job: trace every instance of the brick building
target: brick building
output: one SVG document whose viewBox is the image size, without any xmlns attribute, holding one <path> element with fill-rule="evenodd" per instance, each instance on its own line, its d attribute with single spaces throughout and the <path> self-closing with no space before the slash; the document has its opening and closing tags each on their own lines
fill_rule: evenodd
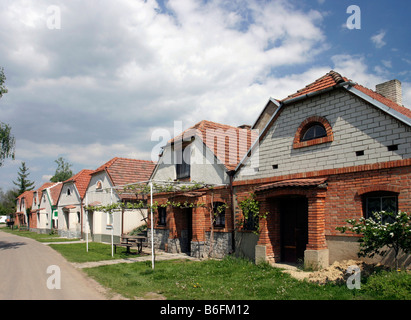
<svg viewBox="0 0 411 320">
<path fill-rule="evenodd" d="M 335 228 L 346 224 L 345 219 L 371 216 L 373 211 L 411 211 L 410 193 L 411 189 L 411 111 L 401 105 L 401 87 L 399 81 L 393 81 L 377 86 L 377 93 L 351 81 L 334 71 L 330 72 L 294 94 L 282 100 L 271 99 L 253 126 L 260 129 L 259 143 L 254 146 L 259 151 L 238 165 L 234 176 L 233 191 L 234 202 L 238 204 L 250 192 L 254 192 L 260 204 L 260 212 L 267 212 L 266 218 L 260 218 L 260 234 L 239 243 L 236 251 L 257 260 L 295 262 L 302 259 L 308 266 L 323 267 L 337 260 L 357 257 L 358 248 L 357 237 L 339 233 Z M 239 229 L 237 239 L 247 236 L 246 231 Z M 237 217 L 242 214 L 236 206 Z M 409 255 L 402 258 L 410 260 Z"/>
<path fill-rule="evenodd" d="M 193 190 L 163 192 L 154 194 L 153 201 L 159 205 L 154 215 L 154 242 L 156 247 L 171 252 L 185 252 L 193 256 L 202 257 L 222 257 L 234 251 L 234 219 L 231 192 L 232 179 L 234 170 L 257 136 L 246 126 L 235 127 L 204 120 L 191 127 L 169 141 L 164 147 L 151 178 L 156 183 L 171 181 L 189 186 L 194 183 L 206 184 L 212 187 Z M 149 240 L 152 233 L 149 227 Z"/>
<path fill-rule="evenodd" d="M 212 189 L 154 194 L 153 198 L 160 206 L 154 216 L 154 245 L 169 252 L 185 252 L 199 257 L 212 256 L 220 257 L 233 253 L 256 261 L 283 262 L 302 262 L 314 268 L 323 267 L 337 260 L 357 258 L 358 246 L 356 235 L 339 233 L 335 228 L 346 224 L 345 219 L 368 217 L 375 211 L 411 211 L 411 111 L 401 105 L 401 83 L 395 80 L 377 86 L 377 92 L 353 82 L 334 71 L 330 72 L 283 100 L 270 98 L 253 126 L 234 127 L 203 121 L 185 131 L 165 146 L 151 178 L 154 181 L 168 180 L 177 181 L 200 181 L 217 185 Z M 245 219 L 239 204 L 252 195 L 259 201 L 261 217 L 258 222 Z M 216 204 L 226 204 L 223 216 L 215 212 Z M 172 201 L 186 204 L 186 209 L 169 206 Z M 403 255 L 403 263 L 409 263 L 409 256 Z M 243 135 L 237 130 L 243 130 L 250 135 Z M 218 140 L 223 148 L 216 148 Z M 208 128 L 212 135 L 206 133 Z"/>
</svg>

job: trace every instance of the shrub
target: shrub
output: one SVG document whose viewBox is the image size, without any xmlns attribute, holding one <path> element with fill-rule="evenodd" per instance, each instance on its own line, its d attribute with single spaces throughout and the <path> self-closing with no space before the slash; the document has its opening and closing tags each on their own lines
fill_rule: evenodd
<svg viewBox="0 0 411 320">
<path fill-rule="evenodd" d="M 401 300 L 411 300 L 411 273 L 406 271 L 396 272 L 398 271 L 382 271 L 378 273 L 369 277 L 364 285 L 360 288 L 365 291 L 370 295 L 378 299 L 382 299 L 386 300 L 390 299 Z"/>
<path fill-rule="evenodd" d="M 366 219 L 362 217 L 358 221 L 355 219 L 348 219 L 347 222 L 353 226 L 349 227 L 337 227 L 336 229 L 342 232 L 350 231 L 363 236 L 359 239 L 360 247 L 359 256 L 367 256 L 372 257 L 376 254 L 383 256 L 386 251 L 384 247 L 392 248 L 394 250 L 396 267 L 398 270 L 398 255 L 401 249 L 406 253 L 411 252 L 411 215 L 400 211 L 396 214 L 386 212 L 382 211 L 382 212 L 375 212 L 372 217 Z"/>
</svg>

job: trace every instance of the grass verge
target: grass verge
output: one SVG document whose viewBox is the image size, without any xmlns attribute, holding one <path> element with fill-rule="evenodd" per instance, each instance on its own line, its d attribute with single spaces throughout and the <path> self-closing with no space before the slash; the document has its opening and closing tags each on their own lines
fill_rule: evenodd
<svg viewBox="0 0 411 320">
<path fill-rule="evenodd" d="M 298 281 L 279 269 L 266 265 L 258 265 L 246 260 L 228 257 L 220 261 L 208 260 L 199 262 L 179 260 L 157 261 L 155 270 L 151 270 L 151 262 L 138 262 L 130 264 L 117 264 L 84 269 L 87 274 L 102 284 L 125 297 L 132 299 L 145 296 L 152 292 L 159 294 L 170 300 L 311 300 L 328 300 L 377 299 L 378 296 L 367 290 L 350 290 L 344 285 L 327 284 L 322 286 L 306 281 Z"/>
<path fill-rule="evenodd" d="M 112 258 L 111 251 L 111 245 L 109 244 L 94 242 L 89 242 L 89 252 L 86 251 L 86 243 L 82 243 L 60 244 L 50 244 L 49 246 L 62 254 L 68 261 L 81 263 L 84 262 L 101 261 L 106 260 L 121 259 L 133 257 L 137 257 L 140 256 L 136 254 L 126 254 L 126 248 L 118 247 Z M 137 251 L 135 249 L 131 249 L 131 253 L 135 253 Z"/>
</svg>

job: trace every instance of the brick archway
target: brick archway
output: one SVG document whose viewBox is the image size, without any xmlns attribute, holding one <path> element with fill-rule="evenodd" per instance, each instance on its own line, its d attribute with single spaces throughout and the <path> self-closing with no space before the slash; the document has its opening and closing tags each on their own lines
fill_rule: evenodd
<svg viewBox="0 0 411 320">
<path fill-rule="evenodd" d="M 260 202 L 260 213 L 268 212 L 266 218 L 260 218 L 260 234 L 256 249 L 256 262 L 262 259 L 271 262 L 280 262 L 282 257 L 281 246 L 281 230 L 280 213 L 277 199 L 284 199 L 289 196 L 291 202 L 293 197 L 303 197 L 307 199 L 308 207 L 308 243 L 307 241 L 304 257 L 304 263 L 314 268 L 328 266 L 328 250 L 325 237 L 325 206 L 326 188 L 315 186 L 308 188 L 275 188 L 261 192 L 256 192 L 258 201 Z"/>
</svg>

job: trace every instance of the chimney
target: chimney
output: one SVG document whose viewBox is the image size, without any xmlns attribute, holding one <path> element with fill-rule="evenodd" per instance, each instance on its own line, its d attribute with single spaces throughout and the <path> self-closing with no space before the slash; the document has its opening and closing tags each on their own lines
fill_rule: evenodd
<svg viewBox="0 0 411 320">
<path fill-rule="evenodd" d="M 395 79 L 379 84 L 376 85 L 376 92 L 391 100 L 396 103 L 400 105 L 402 105 L 402 92 L 401 83 L 399 80 Z"/>
</svg>

